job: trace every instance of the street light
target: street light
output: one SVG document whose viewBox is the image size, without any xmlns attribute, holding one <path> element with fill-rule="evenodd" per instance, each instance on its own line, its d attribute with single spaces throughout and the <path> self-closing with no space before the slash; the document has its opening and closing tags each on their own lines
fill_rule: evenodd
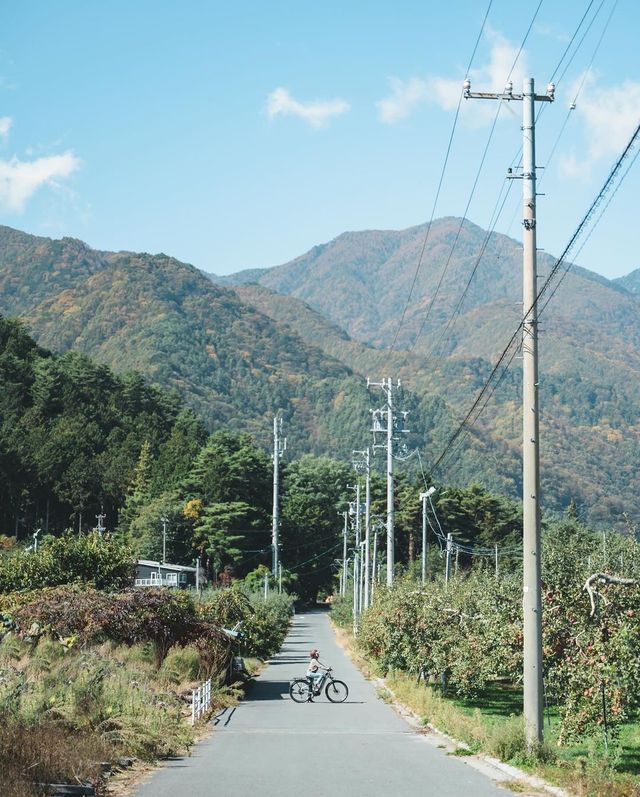
<svg viewBox="0 0 640 797">
<path fill-rule="evenodd" d="M 426 579 L 427 553 L 427 526 L 426 503 L 427 500 L 436 490 L 435 486 L 431 486 L 427 491 L 420 494 L 420 498 L 422 501 L 422 555 L 421 582 L 424 587 Z"/>
</svg>

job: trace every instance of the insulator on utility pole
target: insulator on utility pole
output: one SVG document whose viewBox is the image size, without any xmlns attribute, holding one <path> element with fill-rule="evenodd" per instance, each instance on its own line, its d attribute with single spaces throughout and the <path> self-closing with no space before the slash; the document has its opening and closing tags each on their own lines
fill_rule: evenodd
<svg viewBox="0 0 640 797">
<path fill-rule="evenodd" d="M 523 400 L 523 622 L 524 648 L 523 677 L 524 695 L 523 706 L 527 747 L 532 750 L 543 742 L 543 707 L 541 593 L 540 491 L 538 375 L 537 270 L 536 168 L 535 155 L 535 102 L 553 102 L 555 97 L 555 84 L 549 84 L 546 95 L 536 95 L 533 78 L 525 78 L 522 93 L 471 93 L 469 80 L 464 83 L 464 97 L 513 101 L 522 101 L 523 113 L 522 129 L 523 139 L 521 176 L 510 173 L 507 177 L 523 179 L 523 301 L 524 315 L 522 323 Z"/>
</svg>

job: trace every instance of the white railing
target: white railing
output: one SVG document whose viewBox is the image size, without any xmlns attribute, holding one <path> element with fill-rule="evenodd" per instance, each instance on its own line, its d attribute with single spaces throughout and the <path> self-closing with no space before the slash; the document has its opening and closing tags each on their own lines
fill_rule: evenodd
<svg viewBox="0 0 640 797">
<path fill-rule="evenodd" d="M 211 679 L 209 679 L 193 691 L 192 696 L 192 725 L 194 725 L 199 718 L 205 714 L 211 704 Z"/>
<path fill-rule="evenodd" d="M 164 574 L 162 578 L 158 577 L 152 578 L 135 578 L 134 585 L 144 587 L 175 586 L 173 587 L 186 584 L 186 577 L 182 578 L 178 578 L 178 574 Z"/>
</svg>

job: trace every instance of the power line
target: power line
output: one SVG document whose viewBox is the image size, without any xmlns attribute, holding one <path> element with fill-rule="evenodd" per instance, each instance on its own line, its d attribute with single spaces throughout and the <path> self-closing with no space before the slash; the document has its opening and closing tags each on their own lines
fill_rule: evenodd
<svg viewBox="0 0 640 797">
<path fill-rule="evenodd" d="M 591 57 L 573 101 L 570 106 L 549 156 L 546 161 L 545 169 L 548 169 L 571 114 L 574 109 L 587 77 L 594 61 L 617 5 L 618 0 L 614 0 L 612 8 Z M 566 73 L 582 46 L 593 24 L 599 15 L 605 0 L 601 1 L 564 69 L 562 73 L 556 82 L 556 88 L 562 81 Z M 509 235 L 517 215 L 520 203 L 516 203 L 505 234 Z M 519 168 L 522 151 L 521 146 L 511 164 L 517 163 Z M 552 79 L 558 70 L 566 53 L 566 49 L 552 74 Z M 573 42 L 584 20 L 584 15 L 572 36 Z M 547 107 L 543 105 L 536 116 L 536 124 Z M 538 187 L 540 187 L 546 175 L 546 170 L 538 182 Z"/>
<path fill-rule="evenodd" d="M 509 185 L 508 189 L 500 207 L 498 214 L 490 228 L 483 241 L 480 252 L 462 295 L 444 331 L 439 338 L 432 350 L 435 354 L 440 343 L 446 339 L 448 329 L 454 324 L 463 302 L 472 282 L 489 240 L 490 236 L 498 222 L 507 200 L 512 185 L 512 181 L 507 181 Z M 590 0 L 586 9 L 559 61 L 550 78 L 549 83 L 553 82 L 554 78 L 585 20 L 593 4 L 594 0 Z M 601 2 L 585 31 L 580 41 L 574 51 L 557 83 L 561 81 L 579 50 L 585 38 L 598 15 L 605 1 L 601 0 Z M 592 64 L 609 21 L 612 15 L 610 15 L 591 60 L 587 72 Z M 520 160 L 522 152 L 522 147 L 520 147 L 516 156 L 512 159 L 511 168 Z M 547 104 L 542 104 L 536 118 L 536 123 L 547 107 Z M 516 216 L 519 204 L 517 204 L 511 220 L 509 224 L 510 229 Z M 504 185 L 503 182 L 494 210 L 494 214 L 499 203 Z M 556 143 L 547 162 L 547 167 L 555 149 Z M 615 7 L 615 3 L 611 13 L 612 14 Z"/>
<path fill-rule="evenodd" d="M 502 380 L 515 356 L 517 350 L 513 352 L 498 381 L 489 394 L 483 406 L 476 412 L 497 374 L 512 348 L 524 324 L 525 320 L 539 304 L 571 250 L 612 185 L 625 160 L 633 148 L 640 133 L 639 123 L 625 149 L 616 162 L 603 186 L 579 224 L 537 295 L 532 306 L 526 312 L 506 345 L 469 411 L 445 445 L 444 450 L 436 459 L 430 470 L 431 474 L 446 457 L 455 442 L 470 424 L 476 421 Z M 568 264 L 563 275 L 555 286 L 538 313 L 540 315 L 553 297 L 572 264 Z M 636 158 L 637 153 L 621 178 L 618 188 L 628 173 Z"/>
<path fill-rule="evenodd" d="M 288 568 L 289 572 L 295 572 L 301 567 L 326 555 L 332 552 L 342 545 L 342 542 L 338 542 L 337 544 L 326 550 L 304 561 L 299 563 L 292 568 Z"/>
<path fill-rule="evenodd" d="M 569 252 L 611 187 L 623 163 L 635 145 L 640 132 L 640 122 L 636 128 L 623 153 L 617 161 L 609 175 L 607 180 L 576 230 L 565 250 L 554 266 L 549 276 L 538 295 L 538 301 L 548 288 L 553 278 L 560 268 Z M 599 215 L 594 225 L 595 228 L 635 162 L 638 154 L 637 151 L 614 191 Z M 559 279 L 538 314 L 542 313 L 559 288 L 571 268 L 572 264 L 568 263 Z M 580 248 L 579 253 L 586 243 L 586 239 Z"/>
<path fill-rule="evenodd" d="M 389 358 L 394 348 L 404 321 L 422 265 L 424 256 L 441 190 L 450 154 L 459 116 L 463 95 L 461 90 L 450 134 L 431 213 L 416 268 L 410 288 L 409 294 L 404 306 L 394 337 L 385 362 L 385 369 L 389 361 Z M 467 73 L 469 72 L 476 54 L 492 4 L 493 0 L 489 1 L 467 68 Z"/>
<path fill-rule="evenodd" d="M 546 167 L 547 169 L 555 153 L 559 143 L 563 135 L 570 117 L 575 109 L 580 95 L 608 28 L 613 15 L 616 9 L 618 0 L 615 0 L 596 45 L 593 51 L 589 62 L 583 73 L 581 81 L 576 92 L 557 136 L 546 161 Z M 589 28 L 598 15 L 605 1 L 602 1 L 593 18 Z M 541 183 L 545 175 L 543 175 L 539 183 Z"/>
<path fill-rule="evenodd" d="M 549 80 L 549 82 L 553 82 L 556 75 L 563 61 L 570 49 L 579 31 L 593 4 L 594 0 L 590 0 L 586 9 L 568 44 L 567 45 L 556 67 Z"/>
<path fill-rule="evenodd" d="M 493 136 L 500 112 L 503 104 L 499 103 L 484 150 L 464 212 L 459 225 L 458 230 L 433 295 L 430 301 L 416 336 L 408 351 L 412 351 L 420 338 L 430 316 L 431 312 L 439 293 L 456 247 L 465 221 L 467 220 L 466 216 L 474 196 L 477 186 Z M 508 83 L 515 68 L 534 24 L 543 1 L 539 0 L 538 4 L 507 76 L 506 83 Z"/>
<path fill-rule="evenodd" d="M 454 326 L 468 292 L 482 260 L 489 242 L 502 213 L 514 181 L 506 179 L 502 186 L 491 217 L 489 228 L 485 234 L 481 247 L 464 289 L 444 329 L 430 350 L 430 354 L 436 354 L 440 346 L 446 339 L 450 330 Z M 500 205 L 504 183 L 509 184 Z"/>
</svg>

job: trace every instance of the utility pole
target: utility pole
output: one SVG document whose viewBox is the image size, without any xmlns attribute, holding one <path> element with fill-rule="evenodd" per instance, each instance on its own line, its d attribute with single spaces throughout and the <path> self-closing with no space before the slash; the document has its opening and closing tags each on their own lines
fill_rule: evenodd
<svg viewBox="0 0 640 797">
<path fill-rule="evenodd" d="M 396 432 L 407 434 L 409 430 L 405 428 L 404 423 L 407 413 L 402 413 L 402 425 L 396 423 L 397 419 L 394 413 L 394 398 L 393 393 L 401 387 L 400 379 L 395 384 L 391 378 L 387 378 L 378 383 L 372 382 L 367 378 L 367 387 L 380 387 L 385 395 L 386 400 L 384 408 L 372 411 L 373 450 L 385 447 L 387 456 L 387 586 L 392 587 L 394 580 L 395 531 L 393 453 L 393 442 L 399 438 L 394 436 Z M 383 433 L 386 438 L 386 443 L 378 443 L 376 437 Z M 382 418 L 386 418 L 386 426 L 382 422 Z"/>
<path fill-rule="evenodd" d="M 278 577 L 278 591 L 280 595 L 282 592 L 282 564 L 283 563 L 279 562 Z"/>
<path fill-rule="evenodd" d="M 106 530 L 104 523 L 105 518 L 106 520 L 106 515 L 103 511 L 103 507 L 101 507 L 101 513 L 95 516 L 98 522 L 96 529 L 99 535 L 102 536 Z"/>
<path fill-rule="evenodd" d="M 364 559 L 364 554 L 365 542 L 363 539 L 360 543 L 360 557 L 361 565 L 360 569 L 359 590 L 359 614 L 360 616 L 365 608 L 366 608 L 364 604 L 364 591 L 365 577 L 364 573 L 365 569 L 363 565 Z"/>
<path fill-rule="evenodd" d="M 348 533 L 348 511 L 342 512 L 344 518 L 343 539 L 343 567 L 342 572 L 343 572 L 341 596 L 346 597 L 347 577 L 347 555 Z"/>
<path fill-rule="evenodd" d="M 371 553 L 370 544 L 371 522 L 371 475 L 370 448 L 367 447 L 364 451 L 353 451 L 353 465 L 357 473 L 364 473 L 365 477 L 365 518 L 364 563 L 363 572 L 364 584 L 363 607 L 368 608 L 370 604 L 370 565 Z"/>
<path fill-rule="evenodd" d="M 359 589 L 362 566 L 360 558 L 360 482 L 356 482 L 356 485 L 347 484 L 347 490 L 354 490 L 357 499 L 349 504 L 349 509 L 352 515 L 355 514 L 355 521 L 354 526 L 356 539 L 357 563 L 356 569 L 353 574 L 354 582 L 354 599 L 353 610 L 355 615 L 359 615 L 361 610 Z"/>
<path fill-rule="evenodd" d="M 354 631 L 357 630 L 357 622 L 361 609 L 359 588 L 361 575 L 362 564 L 360 560 L 360 517 L 361 513 L 360 498 L 360 482 L 358 481 L 355 486 L 347 485 L 347 489 L 355 490 L 357 501 L 350 503 L 350 508 L 355 516 L 355 521 L 354 525 L 355 531 L 355 547 L 354 570 L 354 581 L 353 585 L 354 591 L 354 601 L 353 605 L 354 623 Z"/>
<path fill-rule="evenodd" d="M 375 590 L 375 586 L 377 574 L 377 553 L 378 531 L 377 527 L 374 532 L 372 564 L 371 587 L 371 594 L 370 599 L 372 604 Z"/>
<path fill-rule="evenodd" d="M 354 636 L 358 631 L 358 594 L 359 572 L 359 545 L 354 550 L 353 586 L 353 607 L 352 611 L 353 617 L 353 630 Z"/>
<path fill-rule="evenodd" d="M 427 527 L 427 517 L 426 502 L 435 491 L 435 487 L 431 486 L 426 492 L 420 493 L 420 498 L 422 502 L 422 550 L 421 573 L 421 583 L 423 587 L 426 582 L 426 576 L 428 556 Z"/>
<path fill-rule="evenodd" d="M 273 420 L 273 501 L 272 524 L 272 575 L 277 578 L 279 561 L 279 464 L 283 454 L 286 449 L 286 438 L 282 438 L 282 417 L 275 416 Z"/>
<path fill-rule="evenodd" d="M 167 517 L 163 517 L 159 520 L 161 520 L 163 528 L 163 535 L 162 558 L 162 563 L 166 565 L 166 529 L 168 521 Z"/>
<path fill-rule="evenodd" d="M 522 175 L 509 175 L 523 180 L 523 333 L 522 342 L 523 364 L 523 557 L 524 715 L 527 746 L 532 750 L 543 742 L 543 709 L 542 644 L 541 562 L 539 489 L 540 485 L 539 462 L 538 349 L 537 310 L 536 183 L 535 144 L 535 102 L 554 102 L 556 85 L 549 83 L 546 95 L 535 95 L 534 78 L 525 78 L 521 94 L 514 94 L 512 82 L 508 83 L 503 93 L 472 93 L 469 79 L 464 81 L 464 98 L 496 99 L 500 101 L 522 101 L 523 121 Z"/>
<path fill-rule="evenodd" d="M 445 583 L 448 584 L 450 577 L 451 562 L 452 540 L 452 532 L 447 534 L 446 548 L 445 571 Z"/>
</svg>

